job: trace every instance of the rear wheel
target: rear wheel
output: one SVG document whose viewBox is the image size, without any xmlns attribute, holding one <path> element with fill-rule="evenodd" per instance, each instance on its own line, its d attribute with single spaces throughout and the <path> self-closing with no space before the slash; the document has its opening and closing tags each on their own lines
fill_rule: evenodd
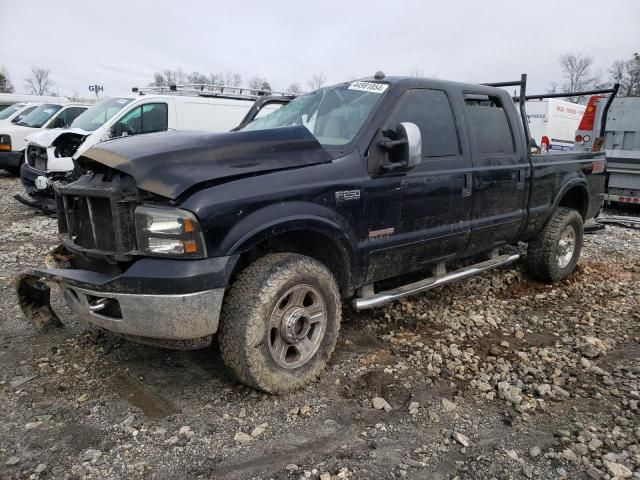
<svg viewBox="0 0 640 480">
<path fill-rule="evenodd" d="M 223 358 L 226 364 L 240 381 L 252 387 L 272 393 L 280 393 L 295 390 L 313 380 L 321 372 L 335 347 L 341 318 L 341 306 L 339 290 L 332 274 L 323 264 L 309 257 L 296 254 L 271 254 L 257 260 L 242 273 L 226 295 L 219 332 L 219 341 Z"/>
<path fill-rule="evenodd" d="M 554 212 L 542 231 L 529 243 L 527 263 L 530 274 L 540 280 L 547 282 L 562 280 L 572 273 L 579 259 L 583 242 L 583 233 L 584 229 L 581 215 L 575 210 L 565 207 L 558 207 Z"/>
</svg>

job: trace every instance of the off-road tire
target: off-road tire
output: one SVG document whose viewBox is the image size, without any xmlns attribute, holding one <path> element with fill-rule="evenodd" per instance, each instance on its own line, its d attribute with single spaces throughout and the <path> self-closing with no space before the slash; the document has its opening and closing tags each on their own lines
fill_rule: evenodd
<svg viewBox="0 0 640 480">
<path fill-rule="evenodd" d="M 536 279 L 545 282 L 554 282 L 564 279 L 572 273 L 579 259 L 583 241 L 583 234 L 584 230 L 582 217 L 576 210 L 565 207 L 558 207 L 542 230 L 528 245 L 527 262 L 528 271 Z M 558 263 L 558 250 L 561 237 L 568 227 L 573 227 L 575 234 L 575 246 L 572 257 L 566 266 L 560 267 Z"/>
<path fill-rule="evenodd" d="M 341 301 L 338 287 L 332 273 L 321 263 L 312 258 L 297 254 L 277 253 L 267 255 L 257 260 L 242 272 L 226 294 L 223 306 L 218 338 L 223 360 L 241 382 L 254 388 L 270 393 L 283 393 L 295 390 L 314 380 L 324 368 L 335 347 L 341 319 Z M 268 347 L 269 318 L 279 299 L 290 289 L 301 284 L 310 285 L 318 291 L 324 300 L 326 309 L 326 328 L 317 351 L 305 364 L 293 369 L 288 369 L 278 365 L 271 355 Z"/>
</svg>

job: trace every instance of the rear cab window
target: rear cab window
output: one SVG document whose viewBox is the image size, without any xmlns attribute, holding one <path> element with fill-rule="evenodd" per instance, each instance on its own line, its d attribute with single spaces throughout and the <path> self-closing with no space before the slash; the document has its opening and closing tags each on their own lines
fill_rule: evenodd
<svg viewBox="0 0 640 480">
<path fill-rule="evenodd" d="M 516 153 L 516 149 L 512 125 L 510 123 L 502 101 L 498 96 L 480 94 L 466 93 L 464 99 L 466 111 L 470 126 L 470 135 L 475 147 L 476 153 L 480 155 L 490 155 L 501 154 L 508 155 Z"/>
</svg>

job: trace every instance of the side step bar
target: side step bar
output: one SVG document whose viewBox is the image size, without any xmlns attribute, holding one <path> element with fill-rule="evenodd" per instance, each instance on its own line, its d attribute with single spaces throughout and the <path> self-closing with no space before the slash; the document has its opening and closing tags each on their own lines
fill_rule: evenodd
<svg viewBox="0 0 640 480">
<path fill-rule="evenodd" d="M 519 259 L 519 254 L 499 256 L 438 277 L 431 277 L 390 290 L 378 293 L 371 296 L 358 298 L 354 299 L 353 304 L 354 308 L 358 311 L 378 307 L 387 303 L 446 284 L 473 276 L 493 268 L 511 263 Z"/>
</svg>

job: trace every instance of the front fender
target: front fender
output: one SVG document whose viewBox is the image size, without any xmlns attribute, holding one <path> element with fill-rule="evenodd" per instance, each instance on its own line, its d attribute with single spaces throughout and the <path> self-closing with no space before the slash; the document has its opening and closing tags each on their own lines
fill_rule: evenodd
<svg viewBox="0 0 640 480">
<path fill-rule="evenodd" d="M 318 204 L 306 202 L 287 202 L 270 205 L 255 211 L 245 217 L 232 227 L 221 244 L 220 249 L 230 255 L 243 252 L 270 238 L 282 233 L 295 230 L 312 230 L 329 236 L 348 252 L 352 254 L 356 241 L 356 237 L 347 221 L 332 210 Z"/>
</svg>

